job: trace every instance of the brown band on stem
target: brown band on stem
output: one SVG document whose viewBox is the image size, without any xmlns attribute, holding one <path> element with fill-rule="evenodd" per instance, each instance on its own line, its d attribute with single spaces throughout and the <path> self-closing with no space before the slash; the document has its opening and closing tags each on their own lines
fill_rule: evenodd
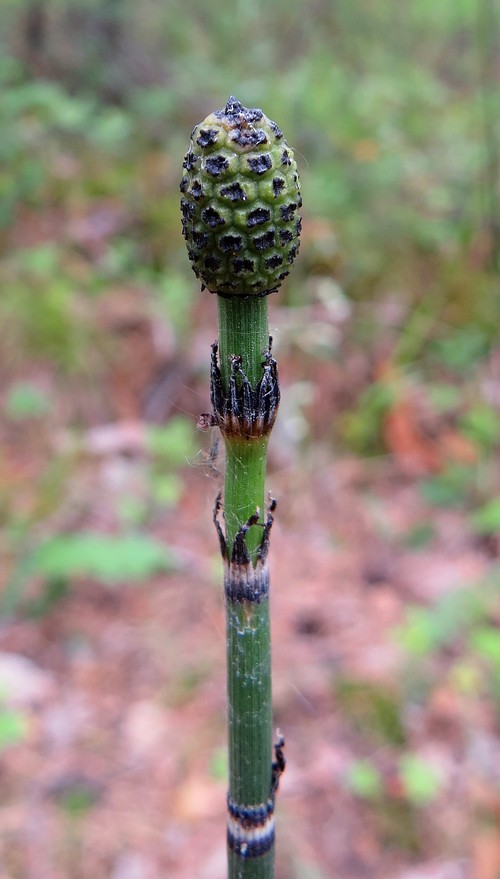
<svg viewBox="0 0 500 879">
<path fill-rule="evenodd" d="M 267 801 L 261 804 L 248 806 L 237 803 L 229 795 L 227 801 L 228 814 L 227 823 L 227 842 L 230 849 L 243 858 L 254 858 L 265 854 L 272 849 L 275 841 L 275 821 L 274 817 L 275 799 L 273 791 Z"/>
<path fill-rule="evenodd" d="M 232 562 L 227 565 L 224 574 L 224 589 L 227 602 L 241 604 L 246 602 L 257 603 L 269 596 L 269 568 L 267 560 L 263 563 L 258 561 L 255 569 L 250 561 L 244 564 Z"/>
<path fill-rule="evenodd" d="M 224 390 L 218 360 L 218 342 L 212 343 L 211 368 L 211 400 L 213 408 L 213 424 L 218 425 L 224 437 L 239 437 L 248 439 L 265 437 L 270 433 L 276 419 L 280 400 L 280 394 L 277 364 L 271 353 L 272 340 L 270 336 L 268 350 L 263 353 L 262 376 L 256 386 L 252 387 L 243 369 L 242 356 L 233 354 L 231 358 L 231 371 L 226 393 Z"/>
<path fill-rule="evenodd" d="M 271 529 L 274 519 L 272 514 L 276 508 L 276 499 L 270 498 L 269 510 L 263 528 L 262 537 L 257 552 L 257 560 L 254 567 L 246 543 L 246 535 L 251 527 L 258 524 L 261 512 L 257 509 L 239 529 L 235 537 L 230 559 L 226 539 L 219 519 L 222 511 L 222 497 L 220 491 L 216 498 L 213 514 L 213 521 L 217 532 L 222 557 L 225 563 L 224 580 L 224 588 L 226 599 L 230 603 L 258 602 L 269 596 L 269 586 L 270 582 L 269 573 L 268 555 Z"/>
<path fill-rule="evenodd" d="M 285 761 L 283 750 L 285 742 L 283 736 L 278 732 L 278 740 L 274 746 L 276 758 L 271 767 L 271 787 L 270 794 L 266 802 L 256 805 L 245 805 L 237 803 L 232 797 L 228 795 L 227 802 L 228 815 L 227 826 L 227 842 L 230 849 L 243 858 L 254 858 L 265 854 L 272 849 L 275 841 L 275 825 L 274 816 L 275 800 L 280 778 L 285 768 Z"/>
<path fill-rule="evenodd" d="M 263 827 L 253 828 L 248 830 L 243 828 L 239 823 L 230 817 L 228 817 L 227 833 L 227 843 L 229 848 L 243 859 L 259 857 L 268 853 L 273 848 L 275 841 L 275 827 L 274 814 L 271 814 Z"/>
</svg>

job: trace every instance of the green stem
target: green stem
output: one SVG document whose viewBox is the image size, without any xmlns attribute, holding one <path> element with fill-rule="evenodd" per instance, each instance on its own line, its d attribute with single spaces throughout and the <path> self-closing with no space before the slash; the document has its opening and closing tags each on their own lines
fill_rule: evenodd
<svg viewBox="0 0 500 879">
<path fill-rule="evenodd" d="M 226 537 L 229 547 L 232 547 L 237 531 L 258 508 L 264 517 L 267 437 L 248 440 L 233 437 L 225 443 L 226 452 L 224 490 L 224 507 L 226 526 Z M 250 552 L 253 562 L 255 562 L 256 553 L 262 534 L 260 524 L 251 527 L 247 535 L 246 544 Z"/>
<path fill-rule="evenodd" d="M 222 383 L 226 393 L 229 381 L 231 356 L 239 354 L 242 358 L 242 368 L 253 387 L 262 376 L 263 353 L 268 349 L 269 340 L 267 299 L 258 297 L 242 298 L 238 297 L 226 298 L 218 296 L 219 338 L 219 355 Z M 226 458 L 224 492 L 224 509 L 226 524 L 226 537 L 230 553 L 238 530 L 258 508 L 263 516 L 265 504 L 265 488 L 266 458 L 268 437 L 245 438 L 230 436 L 225 438 Z M 260 526 L 253 526 L 247 536 L 247 544 L 254 562 L 256 550 L 261 536 Z"/>
<path fill-rule="evenodd" d="M 254 806 L 266 802 L 270 794 L 272 753 L 271 655 L 270 642 L 269 599 L 257 603 L 250 614 L 245 606 L 227 605 L 227 662 L 229 757 L 229 794 L 237 803 L 247 806 Z M 274 875 L 273 850 L 263 856 L 246 860 L 229 851 L 229 879 L 271 879 Z"/>
<path fill-rule="evenodd" d="M 268 323 L 268 308 L 267 297 L 227 297 L 218 296 L 219 340 L 220 364 L 223 382 L 226 387 L 229 379 L 231 355 L 237 354 L 243 356 L 243 367 L 251 384 L 255 385 L 260 378 L 262 373 L 263 352 L 267 349 L 269 336 Z"/>
<path fill-rule="evenodd" d="M 253 807 L 268 802 L 271 793 L 272 737 L 271 672 L 271 648 L 268 592 L 257 600 L 233 600 L 226 591 L 228 716 L 229 736 L 229 796 L 238 806 Z M 252 560 L 250 568 L 255 568 L 265 514 L 265 491 L 266 457 L 268 436 L 246 437 L 226 434 L 224 438 L 226 453 L 224 492 L 224 514 L 228 555 L 230 559 L 237 532 L 259 508 L 260 523 L 250 527 L 245 541 Z M 254 389 L 262 376 L 263 355 L 268 347 L 267 299 L 263 298 L 219 298 L 219 356 L 223 390 L 227 395 L 231 369 L 231 356 L 242 356 L 242 369 Z M 274 879 L 274 851 L 272 847 L 263 854 L 248 858 L 228 848 L 228 879 Z M 266 565 L 264 577 L 268 577 Z"/>
</svg>

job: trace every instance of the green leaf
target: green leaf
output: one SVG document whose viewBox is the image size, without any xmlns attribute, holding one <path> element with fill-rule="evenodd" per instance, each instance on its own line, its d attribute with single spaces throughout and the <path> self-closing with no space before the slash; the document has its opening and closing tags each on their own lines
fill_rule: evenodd
<svg viewBox="0 0 500 879">
<path fill-rule="evenodd" d="M 467 498 L 476 476 L 476 469 L 460 465 L 451 465 L 434 478 L 423 481 L 420 486 L 420 491 L 424 499 L 428 503 L 438 507 L 454 507 L 461 506 Z"/>
<path fill-rule="evenodd" d="M 471 367 L 487 354 L 487 338 L 484 332 L 475 325 L 455 331 L 446 338 L 435 343 L 435 349 L 440 361 L 453 370 L 461 371 Z"/>
<path fill-rule="evenodd" d="M 485 595 L 476 589 L 467 590 L 463 589 L 445 596 L 433 608 L 410 607 L 407 612 L 405 623 L 395 631 L 398 641 L 412 654 L 424 656 L 446 645 L 450 644 L 470 627 L 484 618 L 485 610 Z"/>
<path fill-rule="evenodd" d="M 489 626 L 485 626 L 475 630 L 471 633 L 470 642 L 471 647 L 483 658 L 496 664 L 500 663 L 500 630 Z"/>
<path fill-rule="evenodd" d="M 372 763 L 367 760 L 356 760 L 349 767 L 346 780 L 349 788 L 352 792 L 361 797 L 368 799 L 373 799 L 380 796 L 383 789 L 381 776 L 378 770 Z"/>
<path fill-rule="evenodd" d="M 480 444 L 488 448 L 500 442 L 500 418 L 496 411 L 491 407 L 484 404 L 480 404 L 470 409 L 462 418 L 460 424 L 462 430 L 471 440 Z"/>
<path fill-rule="evenodd" d="M 190 279 L 183 275 L 177 272 L 170 271 L 163 277 L 158 279 L 156 287 L 161 298 L 162 303 L 167 313 L 177 335 L 182 335 L 185 331 L 189 329 L 189 317 L 193 301 L 193 292 L 194 288 Z"/>
<path fill-rule="evenodd" d="M 185 416 L 179 416 L 170 420 L 166 427 L 150 427 L 148 431 L 148 448 L 152 455 L 167 459 L 170 463 L 178 465 L 185 463 L 192 447 L 193 435 L 192 423 Z"/>
<path fill-rule="evenodd" d="M 406 740 L 406 734 L 400 714 L 400 707 L 397 693 L 386 687 L 362 680 L 353 679 L 345 677 L 336 680 L 334 684 L 336 701 L 338 706 L 342 712 L 349 720 L 357 731 L 379 742 L 403 745 Z"/>
<path fill-rule="evenodd" d="M 51 279 L 56 275 L 60 268 L 59 264 L 60 260 L 60 252 L 57 246 L 51 243 L 47 243 L 19 250 L 15 254 L 15 263 L 23 273 L 33 275 L 38 278 Z"/>
<path fill-rule="evenodd" d="M 171 571 L 174 567 L 174 559 L 169 549 L 158 541 L 142 535 L 110 536 L 92 532 L 82 532 L 73 534 L 59 535 L 48 540 L 37 549 L 31 559 L 30 568 L 32 572 L 47 578 L 54 579 L 78 576 L 89 576 L 109 583 L 137 581 L 160 571 Z"/>
<path fill-rule="evenodd" d="M 48 401 L 45 395 L 34 385 L 28 382 L 17 382 L 9 389 L 5 405 L 6 415 L 13 420 L 21 420 L 39 417 L 45 414 L 49 408 Z"/>
<path fill-rule="evenodd" d="M 356 451 L 363 454 L 372 451 L 380 438 L 380 430 L 383 419 L 396 397 L 396 383 L 382 380 L 372 384 L 361 394 L 355 409 L 345 413 L 342 419 L 342 430 L 345 441 Z"/>
<path fill-rule="evenodd" d="M 84 777 L 78 778 L 70 779 L 65 783 L 56 792 L 56 798 L 59 805 L 72 819 L 78 819 L 84 817 L 96 803 L 99 797 L 100 790 L 98 784 Z"/>
<path fill-rule="evenodd" d="M 88 131 L 89 139 L 98 146 L 102 147 L 103 149 L 110 148 L 116 149 L 116 146 L 126 141 L 131 135 L 131 122 L 125 113 L 117 109 L 109 109 L 105 112 L 101 113 L 98 117 L 94 119 L 94 124 Z M 78 128 L 80 121 L 77 116 L 74 122 Z M 81 122 L 85 122 L 84 116 Z"/>
<path fill-rule="evenodd" d="M 0 752 L 9 746 L 14 745 L 26 738 L 28 730 L 27 720 L 24 715 L 17 711 L 4 708 L 0 708 Z"/>
<path fill-rule="evenodd" d="M 424 521 L 413 525 L 404 536 L 404 542 L 407 547 L 412 550 L 420 550 L 427 546 L 436 536 L 436 529 L 432 522 Z"/>
<path fill-rule="evenodd" d="M 430 385 L 428 389 L 429 398 L 434 408 L 441 413 L 448 413 L 453 411 L 460 403 L 460 390 L 455 386 L 448 384 L 436 382 Z"/>
<path fill-rule="evenodd" d="M 155 503 L 163 507 L 172 507 L 176 505 L 182 492 L 183 486 L 183 481 L 177 474 L 173 473 L 161 476 L 156 476 L 152 485 L 152 492 Z"/>
<path fill-rule="evenodd" d="M 412 607 L 407 612 L 405 624 L 398 629 L 397 634 L 399 642 L 412 654 L 423 656 L 428 654 L 434 650 L 440 644 L 442 637 L 442 631 L 440 621 L 435 618 L 430 612 L 424 609 L 416 607 Z"/>
<path fill-rule="evenodd" d="M 472 527 L 476 533 L 486 535 L 499 533 L 500 529 L 500 496 L 495 498 L 477 510 L 471 515 L 470 519 Z"/>
<path fill-rule="evenodd" d="M 148 503 L 143 499 L 132 495 L 130 496 L 125 496 L 119 500 L 118 509 L 120 520 L 124 527 L 128 527 L 140 526 L 147 522 L 149 510 Z"/>
<path fill-rule="evenodd" d="M 432 766 L 416 755 L 409 753 L 402 756 L 400 760 L 399 767 L 400 776 L 408 799 L 417 805 L 425 805 L 435 799 L 439 792 L 440 785 L 439 780 Z"/>
<path fill-rule="evenodd" d="M 213 778 L 218 781 L 227 781 L 228 775 L 228 762 L 227 749 L 224 747 L 216 750 L 212 755 L 210 763 L 210 773 Z"/>
</svg>

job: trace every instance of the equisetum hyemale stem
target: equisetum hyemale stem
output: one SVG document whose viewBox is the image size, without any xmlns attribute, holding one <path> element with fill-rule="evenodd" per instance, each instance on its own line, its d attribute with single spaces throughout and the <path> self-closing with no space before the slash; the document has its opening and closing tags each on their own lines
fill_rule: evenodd
<svg viewBox="0 0 500 879">
<path fill-rule="evenodd" d="M 214 112 L 193 130 L 181 180 L 183 231 L 193 268 L 205 288 L 217 294 L 219 333 L 211 354 L 211 413 L 200 417 L 201 428 L 218 427 L 226 444 L 224 491 L 215 499 L 214 520 L 224 564 L 224 587 L 226 608 L 229 751 L 229 777 L 227 834 L 229 879 L 274 879 L 274 810 L 276 793 L 285 764 L 281 733 L 273 744 L 271 693 L 271 658 L 268 551 L 275 501 L 266 499 L 265 485 L 267 444 L 277 413 L 280 397 L 277 366 L 269 334 L 267 295 L 277 290 L 298 253 L 301 202 L 296 163 L 280 129 L 258 109 L 247 109 L 232 96 L 224 109 Z"/>
</svg>

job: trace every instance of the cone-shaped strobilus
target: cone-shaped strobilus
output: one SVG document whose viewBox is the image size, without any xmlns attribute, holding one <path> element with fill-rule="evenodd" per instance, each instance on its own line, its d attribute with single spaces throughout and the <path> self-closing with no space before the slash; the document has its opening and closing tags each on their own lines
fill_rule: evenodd
<svg viewBox="0 0 500 879">
<path fill-rule="evenodd" d="M 205 288 L 218 296 L 219 339 L 211 346 L 211 413 L 200 418 L 201 427 L 218 427 L 226 444 L 224 490 L 215 500 L 214 519 L 224 564 L 224 585 L 227 619 L 227 666 L 229 743 L 228 840 L 228 879 L 271 879 L 274 875 L 274 801 L 285 762 L 281 735 L 273 742 L 271 695 L 271 660 L 268 551 L 275 501 L 266 502 L 265 485 L 267 442 L 277 414 L 280 397 L 277 366 L 268 329 L 268 294 L 275 292 L 288 274 L 299 248 L 301 199 L 296 163 L 280 129 L 258 109 L 248 109 L 232 96 L 223 109 L 214 112 L 193 129 L 180 188 L 183 232 L 194 271 Z"/>
</svg>

